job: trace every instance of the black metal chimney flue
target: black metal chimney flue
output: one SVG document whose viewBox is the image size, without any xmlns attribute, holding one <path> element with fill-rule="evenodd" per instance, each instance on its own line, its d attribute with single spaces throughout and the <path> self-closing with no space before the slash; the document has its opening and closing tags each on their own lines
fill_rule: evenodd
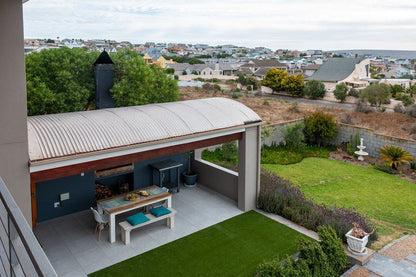
<svg viewBox="0 0 416 277">
<path fill-rule="evenodd" d="M 114 64 L 110 57 L 108 53 L 104 50 L 97 59 L 94 64 L 95 68 L 94 72 L 95 74 L 95 80 L 96 96 L 95 94 L 96 102 L 96 109 L 113 108 L 114 106 L 114 100 L 111 95 L 110 90 L 114 84 Z"/>
</svg>

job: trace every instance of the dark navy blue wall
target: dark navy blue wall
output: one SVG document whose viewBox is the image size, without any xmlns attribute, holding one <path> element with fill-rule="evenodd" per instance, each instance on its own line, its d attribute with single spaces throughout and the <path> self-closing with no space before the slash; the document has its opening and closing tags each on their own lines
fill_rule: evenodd
<svg viewBox="0 0 416 277">
<path fill-rule="evenodd" d="M 84 173 L 84 176 L 78 175 L 42 182 L 36 184 L 37 212 L 37 221 L 39 222 L 61 216 L 87 209 L 90 207 L 95 205 L 95 191 L 94 172 Z M 57 208 L 54 208 L 54 202 L 59 202 L 60 198 L 60 194 L 70 192 L 70 199 L 61 202 L 61 206 Z"/>
<path fill-rule="evenodd" d="M 69 214 L 87 209 L 92 206 L 95 206 L 95 172 L 87 172 L 84 176 L 78 175 L 42 182 L 36 184 L 37 208 L 37 212 L 38 222 Z M 149 164 L 169 159 L 182 163 L 183 165 L 180 169 L 180 174 L 187 170 L 187 153 L 175 154 L 177 155 L 166 156 L 159 158 L 135 163 L 134 166 L 133 178 L 131 173 L 126 175 L 110 177 L 96 182 L 104 184 L 110 187 L 121 183 L 134 181 L 134 190 L 152 185 L 152 169 Z M 60 194 L 70 192 L 70 199 L 61 202 L 61 206 L 54 209 L 54 202 L 59 202 Z M 172 170 L 172 179 L 176 181 L 176 170 Z M 155 174 L 156 181 L 159 177 Z M 169 176 L 164 177 L 169 179 Z M 182 183 L 182 178 L 179 179 Z"/>
<path fill-rule="evenodd" d="M 135 189 L 147 187 L 152 185 L 152 169 L 149 164 L 161 161 L 170 159 L 178 162 L 184 164 L 180 169 L 180 174 L 187 170 L 187 153 L 182 153 L 180 154 L 172 155 L 145 161 L 134 163 L 134 185 Z M 172 171 L 172 180 L 176 180 L 176 169 Z M 158 183 L 158 177 L 155 173 L 155 179 Z M 164 180 L 168 180 L 169 176 L 166 176 Z M 180 180 L 182 183 L 182 178 Z"/>
</svg>

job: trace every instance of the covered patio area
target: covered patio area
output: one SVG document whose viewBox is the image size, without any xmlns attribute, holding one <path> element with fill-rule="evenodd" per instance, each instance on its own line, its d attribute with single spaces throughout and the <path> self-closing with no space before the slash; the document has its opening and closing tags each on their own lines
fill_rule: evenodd
<svg viewBox="0 0 416 277">
<path fill-rule="evenodd" d="M 131 232 L 131 244 L 125 245 L 121 240 L 120 228 L 117 228 L 116 242 L 112 244 L 107 240 L 108 229 L 104 229 L 102 238 L 99 242 L 94 234 L 95 221 L 90 210 L 83 211 L 64 216 L 39 223 L 34 229 L 35 234 L 59 276 L 83 276 L 145 252 L 225 220 L 242 213 L 233 200 L 206 187 L 198 184 L 195 188 L 182 187 L 180 192 L 172 195 L 172 206 L 177 212 L 175 219 L 175 225 L 173 229 L 166 228 L 166 222 L 156 222 Z M 126 213 L 117 217 L 117 222 L 124 220 L 130 214 Z"/>
</svg>

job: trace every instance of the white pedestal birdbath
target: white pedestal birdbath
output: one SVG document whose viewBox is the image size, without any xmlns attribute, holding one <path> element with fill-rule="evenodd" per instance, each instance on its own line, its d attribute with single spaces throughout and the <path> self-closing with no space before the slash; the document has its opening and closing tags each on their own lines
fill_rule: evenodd
<svg viewBox="0 0 416 277">
<path fill-rule="evenodd" d="M 358 155 L 358 160 L 360 161 L 364 161 L 364 156 L 367 156 L 368 154 L 368 153 L 363 151 L 363 149 L 367 148 L 363 145 L 363 138 L 361 138 L 360 141 L 360 145 L 359 145 L 356 147 L 360 150 L 358 151 L 353 152 Z"/>
</svg>

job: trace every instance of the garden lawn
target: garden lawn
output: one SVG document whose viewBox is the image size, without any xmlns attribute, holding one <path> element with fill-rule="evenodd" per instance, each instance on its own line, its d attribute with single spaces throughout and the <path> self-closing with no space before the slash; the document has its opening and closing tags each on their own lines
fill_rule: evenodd
<svg viewBox="0 0 416 277">
<path fill-rule="evenodd" d="M 416 185 L 413 183 L 374 169 L 354 165 L 342 162 L 319 158 L 307 158 L 298 164 L 286 165 L 273 165 L 267 164 L 262 166 L 276 173 L 280 176 L 289 180 L 300 187 L 307 197 L 313 198 L 317 203 L 323 203 L 329 206 L 336 205 L 340 207 L 355 207 L 358 211 L 371 218 L 402 226 L 402 227 L 416 229 Z"/>
<path fill-rule="evenodd" d="M 296 242 L 300 238 L 306 238 L 305 236 L 254 211 L 250 211 L 232 218 L 157 248 L 89 275 L 90 276 L 182 276 L 253 276 L 258 265 L 265 260 L 269 260 L 277 256 L 283 259 L 288 255 L 294 254 L 297 250 Z"/>
</svg>

